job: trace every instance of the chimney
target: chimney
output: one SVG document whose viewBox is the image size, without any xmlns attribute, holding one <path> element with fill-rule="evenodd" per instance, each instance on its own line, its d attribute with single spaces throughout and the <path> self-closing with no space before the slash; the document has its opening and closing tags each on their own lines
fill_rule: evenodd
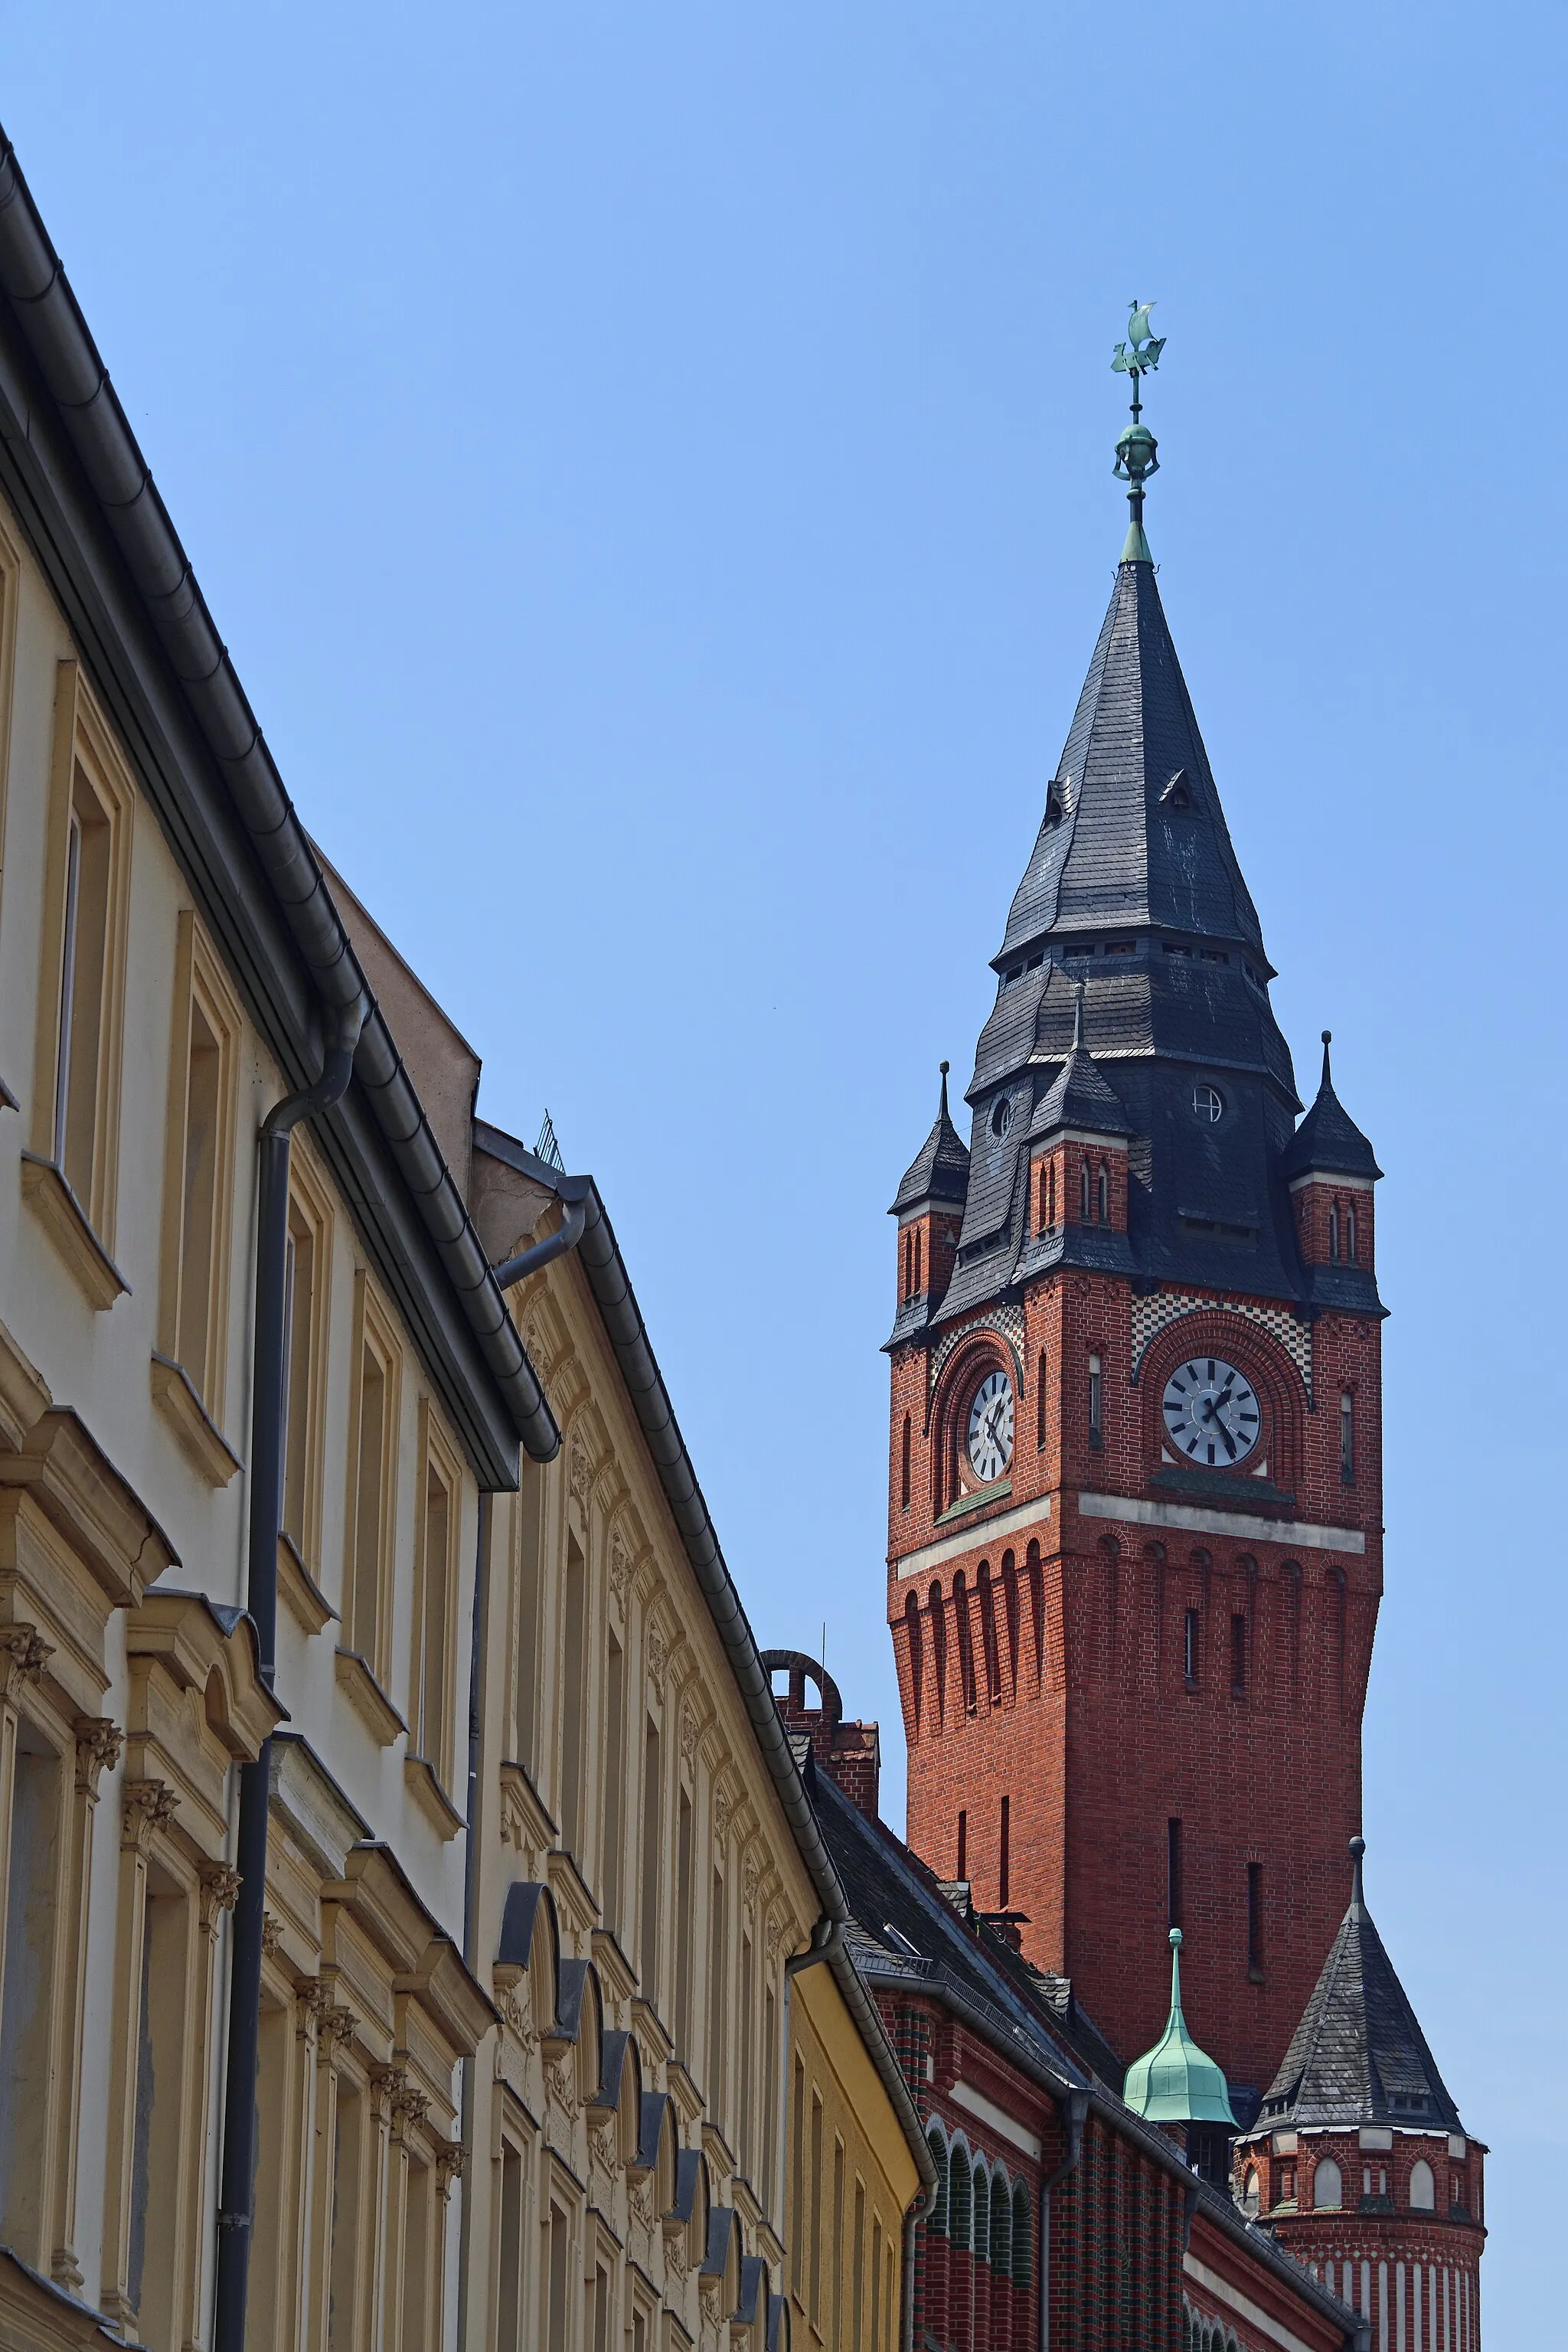
<svg viewBox="0 0 1568 2352">
<path fill-rule="evenodd" d="M 761 1662 L 771 1679 L 787 1673 L 787 1693 L 773 1692 L 780 1717 L 788 1732 L 808 1736 L 817 1768 L 830 1774 L 845 1796 L 869 1820 L 879 1820 L 879 1727 L 876 1722 L 844 1721 L 841 1697 L 837 1685 L 823 1665 L 801 1652 L 776 1650 L 763 1653 Z M 806 1705 L 806 1682 L 816 1686 L 816 1704 Z"/>
</svg>

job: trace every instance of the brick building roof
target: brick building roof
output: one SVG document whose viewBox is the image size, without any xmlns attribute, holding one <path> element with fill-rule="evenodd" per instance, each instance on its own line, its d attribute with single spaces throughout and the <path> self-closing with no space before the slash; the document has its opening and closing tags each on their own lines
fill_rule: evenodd
<svg viewBox="0 0 1568 2352">
<path fill-rule="evenodd" d="M 1463 2133 L 1458 2111 L 1440 2075 L 1417 2020 L 1364 1903 L 1362 1863 L 1364 1843 L 1357 1837 L 1350 1848 L 1354 1858 L 1352 1900 L 1283 2063 L 1266 2093 L 1259 2121 L 1271 2127 L 1390 2125 Z"/>
</svg>

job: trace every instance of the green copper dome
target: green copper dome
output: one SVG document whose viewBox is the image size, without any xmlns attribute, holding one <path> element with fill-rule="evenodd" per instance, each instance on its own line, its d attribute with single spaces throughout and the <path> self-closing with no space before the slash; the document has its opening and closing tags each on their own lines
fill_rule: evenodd
<svg viewBox="0 0 1568 2352">
<path fill-rule="evenodd" d="M 1155 2046 L 1128 2067 L 1122 2096 L 1128 2108 L 1154 2123 L 1218 2123 L 1237 2130 L 1223 2070 L 1194 2043 L 1184 2021 L 1180 1995 L 1180 1930 L 1173 1927 L 1169 1938 L 1173 1948 L 1171 2011 L 1164 2032 Z"/>
</svg>

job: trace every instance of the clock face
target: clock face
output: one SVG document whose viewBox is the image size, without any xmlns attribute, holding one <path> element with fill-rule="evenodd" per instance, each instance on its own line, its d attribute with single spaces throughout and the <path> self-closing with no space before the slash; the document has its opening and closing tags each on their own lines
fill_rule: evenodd
<svg viewBox="0 0 1568 2352">
<path fill-rule="evenodd" d="M 1242 1461 L 1255 1448 L 1262 1422 L 1257 1395 L 1243 1373 L 1219 1358 L 1199 1357 L 1182 1362 L 1167 1382 L 1162 1404 L 1168 1443 L 1179 1456 L 1205 1466 L 1228 1467 Z"/>
<path fill-rule="evenodd" d="M 1004 1475 L 1012 1459 L 1014 1438 L 1014 1396 L 1010 1381 L 1003 1370 L 993 1370 L 980 1386 L 972 1403 L 968 1424 L 968 1457 L 976 1475 L 985 1484 Z"/>
</svg>

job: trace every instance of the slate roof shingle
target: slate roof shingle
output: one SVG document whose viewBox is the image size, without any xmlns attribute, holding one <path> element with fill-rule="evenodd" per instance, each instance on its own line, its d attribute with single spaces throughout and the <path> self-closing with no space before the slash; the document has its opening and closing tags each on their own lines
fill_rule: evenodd
<svg viewBox="0 0 1568 2352">
<path fill-rule="evenodd" d="M 1362 1862 L 1364 1843 L 1357 1837 L 1350 1847 L 1354 1859 L 1352 1899 L 1283 2063 L 1265 2095 L 1259 2123 L 1270 2127 L 1404 2125 L 1462 2134 L 1464 2127 L 1364 1901 Z"/>
</svg>

